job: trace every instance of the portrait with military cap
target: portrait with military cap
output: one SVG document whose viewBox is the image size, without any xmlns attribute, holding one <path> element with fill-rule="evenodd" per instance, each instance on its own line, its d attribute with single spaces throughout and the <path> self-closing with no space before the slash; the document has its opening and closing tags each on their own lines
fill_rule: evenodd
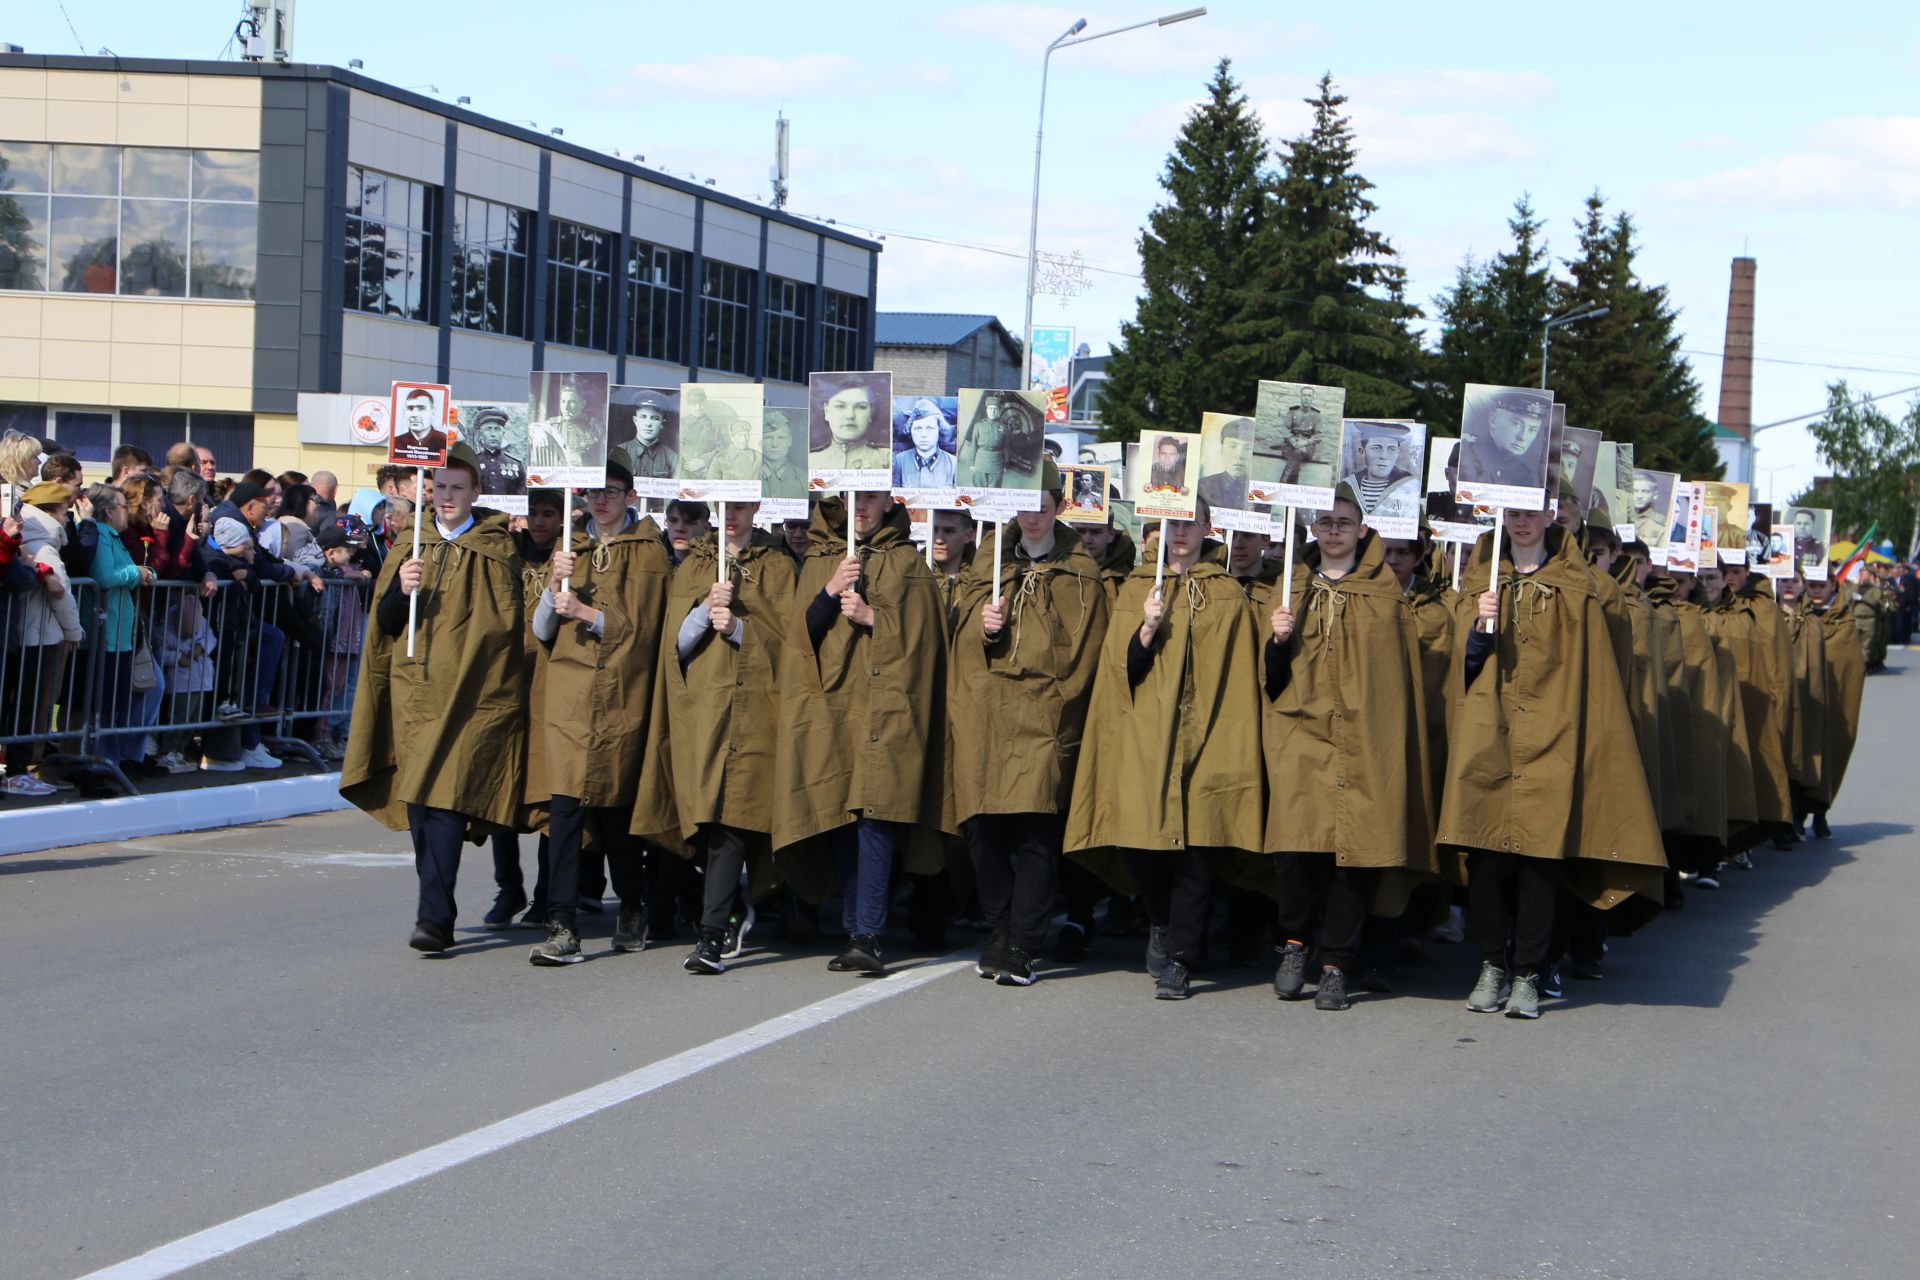
<svg viewBox="0 0 1920 1280">
<path fill-rule="evenodd" d="M 527 490 L 526 454 L 528 446 L 524 405 L 507 405 L 486 402 L 458 401 L 454 407 L 461 440 L 471 447 L 479 468 L 481 505 L 512 514 L 524 514 Z"/>
<path fill-rule="evenodd" d="M 1545 507 L 1552 397 L 1549 392 L 1528 388 L 1467 384 L 1464 388 L 1458 489 L 1461 499 L 1506 508 L 1536 511 Z"/>
<path fill-rule="evenodd" d="M 1424 495 L 1425 426 L 1411 422 L 1371 420 L 1351 420 L 1347 424 L 1341 482 L 1351 490 L 1369 526 L 1384 537 L 1408 538 L 1417 536 Z"/>
<path fill-rule="evenodd" d="M 610 377 L 605 372 L 585 371 L 577 372 L 535 372 L 529 374 L 528 422 L 530 483 L 543 487 L 599 487 L 604 485 Z"/>
<path fill-rule="evenodd" d="M 631 470 L 635 492 L 643 497 L 672 498 L 676 491 L 674 477 L 679 474 L 681 447 L 680 390 L 676 388 L 618 385 L 611 389 L 608 425 L 609 457 L 621 460 Z"/>
</svg>

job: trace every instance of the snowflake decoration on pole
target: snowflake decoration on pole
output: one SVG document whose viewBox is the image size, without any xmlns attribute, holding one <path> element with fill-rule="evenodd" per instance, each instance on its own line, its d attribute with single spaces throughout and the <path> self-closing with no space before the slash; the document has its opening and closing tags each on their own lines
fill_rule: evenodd
<svg viewBox="0 0 1920 1280">
<path fill-rule="evenodd" d="M 1069 256 L 1040 252 L 1036 254 L 1037 272 L 1036 294 L 1056 297 L 1063 303 L 1086 292 L 1092 285 L 1080 251 L 1074 251 Z"/>
</svg>

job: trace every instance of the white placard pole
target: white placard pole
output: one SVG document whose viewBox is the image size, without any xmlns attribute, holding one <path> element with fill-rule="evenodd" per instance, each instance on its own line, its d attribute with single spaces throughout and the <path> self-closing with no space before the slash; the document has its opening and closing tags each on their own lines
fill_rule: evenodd
<svg viewBox="0 0 1920 1280">
<path fill-rule="evenodd" d="M 1499 555 L 1500 555 L 1504 522 L 1504 508 L 1496 508 L 1493 535 L 1489 591 L 1497 595 L 1500 577 Z M 1488 635 L 1497 632 L 1497 619 L 1487 619 L 1483 629 Z"/>
<path fill-rule="evenodd" d="M 1457 593 L 1460 587 L 1462 555 L 1463 545 L 1457 541 L 1452 544 L 1452 589 Z"/>
<path fill-rule="evenodd" d="M 1293 574 L 1294 516 L 1292 506 L 1283 507 L 1285 521 L 1283 545 L 1283 586 L 1282 599 L 1291 610 L 1291 590 Z"/>
<path fill-rule="evenodd" d="M 1168 520 L 1162 519 L 1160 526 L 1159 535 L 1157 539 L 1156 566 L 1156 591 L 1160 590 L 1163 584 L 1168 536 L 1167 528 Z"/>
<path fill-rule="evenodd" d="M 717 581 L 723 583 L 727 580 L 728 531 L 726 525 L 726 512 L 727 504 L 721 500 L 717 505 L 719 517 L 718 544 L 718 570 Z"/>
<path fill-rule="evenodd" d="M 854 491 L 848 488 L 845 492 L 847 527 L 847 547 L 849 556 L 856 554 L 854 511 Z"/>
<path fill-rule="evenodd" d="M 417 561 L 420 555 L 421 527 L 424 515 L 424 468 L 417 468 L 412 529 L 412 558 Z M 409 596 L 408 607 L 408 629 L 406 654 L 411 660 L 415 655 L 415 632 L 417 616 L 418 590 L 418 586 Z"/>
<path fill-rule="evenodd" d="M 1002 564 L 1002 545 L 1005 528 L 1004 521 L 995 520 L 996 533 L 993 564 L 993 604 L 998 607 L 1001 601 L 1001 588 L 1000 583 Z"/>
</svg>

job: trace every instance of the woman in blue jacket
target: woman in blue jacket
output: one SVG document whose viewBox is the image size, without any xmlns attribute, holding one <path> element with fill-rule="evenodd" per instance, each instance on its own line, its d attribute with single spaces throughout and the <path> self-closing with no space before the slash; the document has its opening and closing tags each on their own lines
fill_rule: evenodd
<svg viewBox="0 0 1920 1280">
<path fill-rule="evenodd" d="M 135 563 L 119 535 L 127 527 L 129 512 L 126 497 L 115 485 L 95 484 L 87 490 L 93 521 L 103 527 L 95 543 L 90 573 L 100 594 L 103 622 L 97 651 L 101 662 L 99 723 L 105 726 L 133 725 L 138 718 L 132 687 L 137 601 L 135 590 L 154 581 L 153 570 Z M 125 761 L 138 758 L 142 732 L 102 735 L 99 750 L 108 760 Z"/>
</svg>

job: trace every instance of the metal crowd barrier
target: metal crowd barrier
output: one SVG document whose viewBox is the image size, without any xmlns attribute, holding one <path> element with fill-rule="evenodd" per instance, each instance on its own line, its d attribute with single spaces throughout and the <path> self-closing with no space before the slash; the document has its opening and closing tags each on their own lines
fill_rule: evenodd
<svg viewBox="0 0 1920 1280">
<path fill-rule="evenodd" d="M 6 623 L 0 661 L 0 741 L 9 774 L 39 763 L 103 770 L 126 794 L 140 794 L 123 765 L 144 758 L 143 743 L 151 735 L 159 758 L 177 753 L 186 764 L 241 759 L 251 739 L 283 761 L 291 755 L 316 764 L 339 758 L 333 744 L 345 742 L 371 591 L 371 581 L 328 578 L 317 593 L 306 581 L 284 584 L 218 582 L 209 593 L 199 581 L 158 581 L 142 587 L 103 589 L 87 578 L 70 583 L 84 638 L 70 645 L 22 646 L 22 610 L 33 607 L 17 596 L 0 600 Z"/>
</svg>

